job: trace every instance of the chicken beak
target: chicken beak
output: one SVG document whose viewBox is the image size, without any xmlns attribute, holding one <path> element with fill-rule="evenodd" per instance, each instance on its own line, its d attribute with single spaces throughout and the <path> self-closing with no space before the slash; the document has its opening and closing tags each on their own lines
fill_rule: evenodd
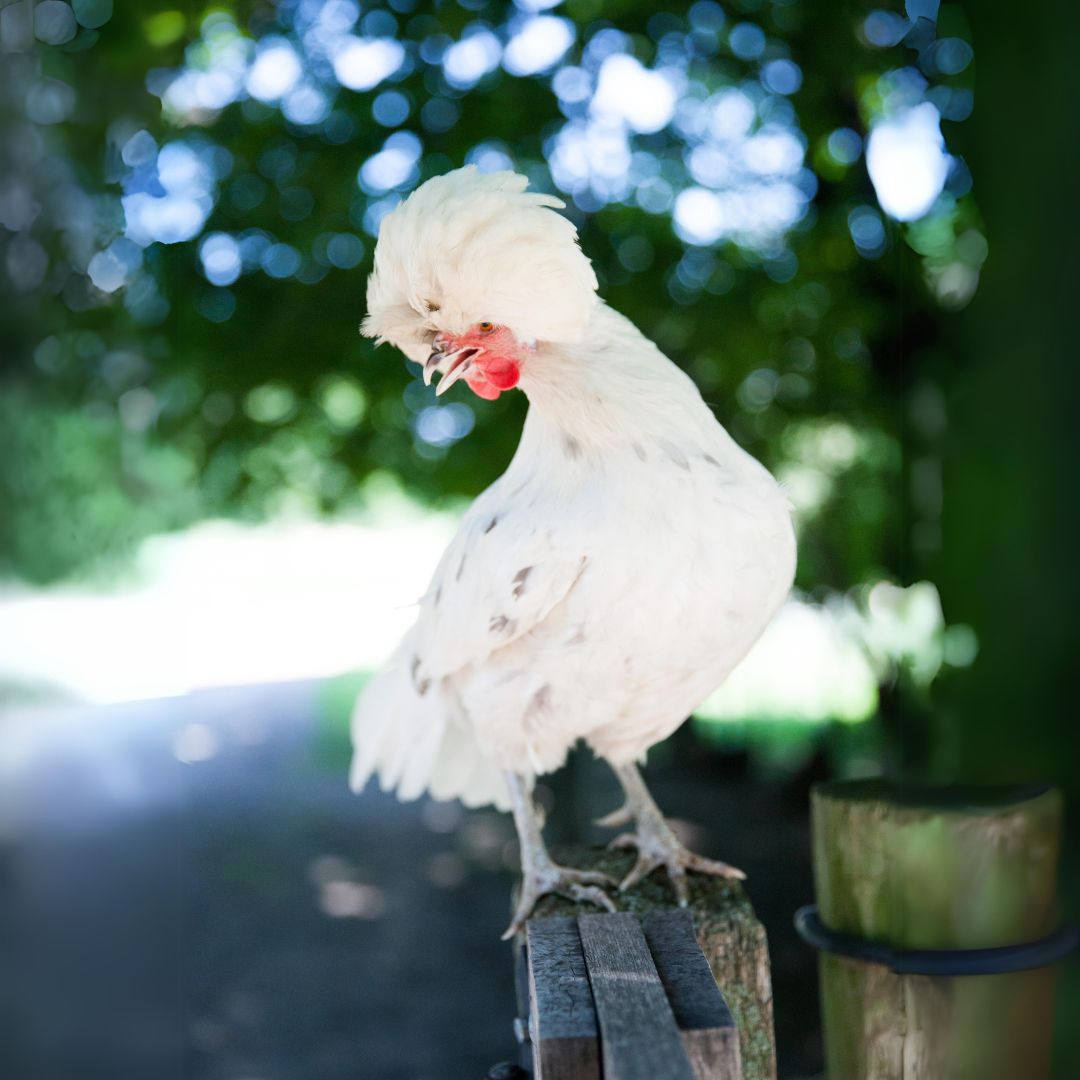
<svg viewBox="0 0 1080 1080">
<path fill-rule="evenodd" d="M 436 396 L 441 396 L 469 370 L 475 357 L 481 351 L 475 347 L 470 346 L 458 350 L 444 358 L 444 365 L 440 368 L 443 372 L 436 390 Z"/>
<path fill-rule="evenodd" d="M 450 350 L 435 348 L 424 363 L 423 372 L 424 385 L 430 385 L 436 371 L 441 372 L 442 376 L 436 388 L 436 396 L 441 395 L 447 390 L 470 369 L 473 359 L 481 351 L 474 346 L 466 346 Z"/>
<path fill-rule="evenodd" d="M 426 386 L 430 386 L 435 371 L 438 370 L 440 362 L 444 359 L 447 354 L 444 350 L 437 348 L 432 350 L 423 367 L 423 381 Z"/>
</svg>

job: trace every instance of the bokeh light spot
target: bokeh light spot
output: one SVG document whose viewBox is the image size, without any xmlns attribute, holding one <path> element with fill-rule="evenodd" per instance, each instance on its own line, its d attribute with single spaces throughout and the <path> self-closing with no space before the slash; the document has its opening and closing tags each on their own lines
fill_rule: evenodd
<svg viewBox="0 0 1080 1080">
<path fill-rule="evenodd" d="M 153 14 L 144 20 L 143 27 L 147 40 L 154 47 L 161 48 L 172 44 L 181 38 L 186 28 L 186 21 L 182 12 L 175 10 L 168 10 Z"/>
<path fill-rule="evenodd" d="M 38 40 L 48 45 L 62 45 L 72 40 L 77 32 L 76 19 L 71 7 L 62 0 L 41 0 L 33 8 L 34 32 Z"/>
<path fill-rule="evenodd" d="M 766 88 L 777 94 L 786 95 L 793 94 L 798 91 L 802 84 L 802 72 L 798 65 L 787 59 L 777 59 L 764 65 L 762 72 L 762 81 Z"/>
<path fill-rule="evenodd" d="M 338 81 L 342 86 L 355 91 L 370 90 L 398 70 L 405 58 L 404 47 L 395 40 L 384 38 L 369 39 L 351 38 L 338 48 L 333 58 L 333 70 Z"/>
<path fill-rule="evenodd" d="M 415 180 L 422 147 L 419 138 L 410 132 L 396 132 L 388 137 L 382 149 L 365 162 L 359 172 L 358 181 L 362 190 L 369 194 L 381 194 L 391 190 L 408 186 Z"/>
<path fill-rule="evenodd" d="M 113 0 L 72 0 L 72 6 L 77 20 L 80 25 L 88 29 L 96 29 L 106 24 L 113 15 Z"/>
<path fill-rule="evenodd" d="M 667 125 L 674 115 L 677 98 L 675 88 L 663 74 L 646 68 L 634 57 L 619 53 L 606 57 L 601 66 L 596 91 L 592 101 L 592 110 L 597 116 L 623 122 L 633 130 L 642 133 L 652 133 L 660 130 Z"/>
<path fill-rule="evenodd" d="M 836 162 L 843 165 L 852 165 L 858 158 L 862 149 L 862 140 L 858 133 L 850 128 L 839 128 L 830 133 L 827 142 L 827 146 L 829 153 Z"/>
<path fill-rule="evenodd" d="M 385 91 L 377 96 L 372 105 L 372 114 L 376 122 L 386 127 L 396 127 L 403 123 L 409 116 L 411 109 L 410 101 L 406 95 L 399 91 Z"/>
<path fill-rule="evenodd" d="M 456 124 L 461 114 L 460 106 L 451 99 L 443 97 L 432 97 L 421 109 L 421 122 L 427 131 L 438 134 L 448 131 Z"/>
<path fill-rule="evenodd" d="M 32 85 L 26 97 L 26 115 L 32 122 L 45 126 L 59 124 L 68 118 L 74 110 L 76 102 L 76 96 L 73 88 L 60 80 L 46 77 Z"/>
<path fill-rule="evenodd" d="M 417 416 L 415 422 L 415 430 L 418 437 L 424 442 L 437 447 L 446 447 L 466 436 L 473 428 L 475 421 L 474 413 L 470 407 L 462 403 L 453 403 L 443 406 L 430 406 L 422 410 Z"/>
<path fill-rule="evenodd" d="M 868 42 L 880 48 L 885 48 L 893 46 L 899 43 L 910 29 L 910 24 L 907 19 L 895 12 L 878 10 L 870 13 L 863 22 L 863 33 Z"/>
<path fill-rule="evenodd" d="M 244 398 L 244 411 L 254 421 L 265 424 L 276 424 L 285 420 L 294 412 L 296 405 L 295 393 L 283 383 L 271 382 L 252 389 Z"/>
<path fill-rule="evenodd" d="M 574 25 L 565 19 L 551 16 L 538 16 L 522 21 L 514 31 L 506 47 L 503 57 L 503 66 L 512 74 L 520 76 L 532 75 L 550 68 L 565 54 L 575 39 Z"/>
<path fill-rule="evenodd" d="M 363 389 L 354 379 L 343 376 L 335 376 L 325 379 L 319 389 L 319 404 L 334 427 L 342 431 L 352 430 L 359 424 L 367 410 L 367 397 Z"/>
<path fill-rule="evenodd" d="M 207 725 L 200 723 L 192 723 L 180 729 L 173 735 L 172 750 L 176 760 L 186 764 L 192 764 L 207 761 L 218 753 L 220 744 L 216 732 Z"/>
<path fill-rule="evenodd" d="M 288 120 L 298 125 L 309 126 L 320 124 L 326 117 L 330 108 L 330 99 L 321 89 L 309 84 L 301 84 L 286 95 L 281 105 L 282 111 Z"/>
<path fill-rule="evenodd" d="M 356 235 L 349 233 L 338 233 L 329 238 L 326 245 L 326 253 L 328 261 L 336 267 L 343 269 L 351 269 L 356 266 L 362 261 L 365 251 L 364 244 Z"/>
<path fill-rule="evenodd" d="M 849 231 L 858 253 L 868 258 L 876 258 L 882 254 L 885 248 L 886 235 L 881 217 L 874 209 L 868 206 L 861 206 L 852 210 L 848 217 Z"/>
<path fill-rule="evenodd" d="M 476 165 L 480 172 L 489 173 L 514 169 L 514 161 L 501 144 L 490 142 L 481 143 L 470 149 L 466 156 L 466 163 Z"/>
<path fill-rule="evenodd" d="M 202 241 L 199 248 L 199 254 L 202 262 L 204 275 L 211 284 L 222 286 L 231 285 L 240 275 L 242 267 L 239 243 L 230 235 L 222 232 L 209 233 Z"/>
<path fill-rule="evenodd" d="M 764 31 L 754 23 L 743 22 L 733 26 L 729 35 L 729 45 L 734 55 L 741 59 L 746 60 L 756 59 L 764 53 L 766 42 Z"/>
<path fill-rule="evenodd" d="M 270 245 L 264 252 L 261 259 L 261 266 L 264 272 L 269 276 L 276 279 L 283 279 L 294 275 L 300 266 L 301 260 L 299 252 L 289 244 L 279 242 Z"/>
<path fill-rule="evenodd" d="M 472 32 L 447 48 L 442 57 L 443 70 L 448 83 L 457 89 L 467 89 L 498 66 L 503 51 L 497 36 L 485 29 L 479 29 Z"/>
<path fill-rule="evenodd" d="M 866 148 L 867 167 L 879 202 L 887 214 L 900 221 L 916 220 L 928 212 L 943 190 L 951 160 L 945 152 L 938 111 L 930 102 L 924 102 L 877 122 L 871 131 Z"/>
<path fill-rule="evenodd" d="M 245 84 L 248 93 L 259 100 L 268 102 L 280 99 L 296 85 L 303 73 L 300 61 L 292 45 L 280 38 L 267 38 L 261 43 L 254 62 L 248 72 Z"/>
</svg>

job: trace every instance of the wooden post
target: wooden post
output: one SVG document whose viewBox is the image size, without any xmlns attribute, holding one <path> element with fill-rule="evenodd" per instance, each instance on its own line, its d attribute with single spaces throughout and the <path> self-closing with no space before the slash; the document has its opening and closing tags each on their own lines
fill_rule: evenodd
<svg viewBox="0 0 1080 1080">
<path fill-rule="evenodd" d="M 738 1034 L 738 1054 L 721 1050 L 719 1058 L 732 1062 L 731 1069 L 741 1067 L 743 1080 L 775 1080 L 776 1068 L 770 967 L 764 928 L 756 917 L 744 890 L 738 882 L 692 874 L 690 878 L 691 903 L 689 910 L 698 943 L 733 1018 Z M 667 877 L 657 871 L 629 892 L 617 895 L 619 908 L 641 919 L 646 937 L 651 942 L 655 929 L 650 923 L 650 913 L 678 911 Z M 599 870 L 621 880 L 635 861 L 633 853 L 576 846 L 556 853 L 566 865 Z M 725 1025 L 722 1017 L 699 1015 L 688 1002 L 681 1005 L 672 1000 L 678 1027 L 693 1066 L 699 1068 L 693 1049 L 695 1029 L 704 1032 Z M 544 897 L 535 909 L 533 923 L 552 916 L 596 915 L 596 907 L 576 904 L 559 897 Z M 710 1034 L 709 1046 L 718 1045 Z M 730 1029 L 724 1038 L 734 1040 Z"/>
<path fill-rule="evenodd" d="M 890 786 L 881 780 L 817 785 L 812 794 L 813 865 L 818 913 L 826 928 L 904 949 L 971 949 L 1020 944 L 1042 938 L 1057 929 L 1056 873 L 1061 831 L 1061 799 L 1050 789 L 964 791 Z M 1043 968 L 1019 973 L 949 977 L 896 974 L 884 966 L 822 952 L 820 966 L 827 1074 L 831 1080 L 950 1080 L 977 1076 L 981 1080 L 1039 1080 L 1049 1075 L 1053 968 Z"/>
</svg>

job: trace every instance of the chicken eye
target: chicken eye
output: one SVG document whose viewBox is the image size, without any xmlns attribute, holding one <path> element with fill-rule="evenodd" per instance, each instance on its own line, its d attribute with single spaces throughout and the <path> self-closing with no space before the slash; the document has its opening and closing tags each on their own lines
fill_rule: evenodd
<svg viewBox="0 0 1080 1080">
<path fill-rule="evenodd" d="M 492 332 L 495 328 L 493 323 L 489 321 L 483 321 L 478 324 L 478 328 L 481 333 L 487 334 Z"/>
</svg>

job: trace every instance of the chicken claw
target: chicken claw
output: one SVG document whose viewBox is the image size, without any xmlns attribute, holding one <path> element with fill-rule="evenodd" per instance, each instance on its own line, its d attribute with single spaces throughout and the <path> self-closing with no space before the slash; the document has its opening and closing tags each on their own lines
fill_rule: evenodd
<svg viewBox="0 0 1080 1080">
<path fill-rule="evenodd" d="M 654 870 L 661 866 L 666 868 L 679 906 L 686 907 L 689 902 L 687 872 L 691 871 L 702 874 L 740 880 L 746 877 L 744 872 L 726 863 L 705 858 L 690 851 L 681 844 L 662 817 L 644 816 L 639 822 L 636 832 L 622 834 L 610 842 L 610 848 L 637 848 L 638 857 L 633 867 L 618 887 L 622 893 L 640 882 Z"/>
<path fill-rule="evenodd" d="M 502 940 L 508 940 L 523 929 L 537 902 L 545 895 L 558 894 L 575 901 L 592 903 L 612 913 L 617 910 L 614 903 L 601 886 L 615 887 L 617 883 L 613 878 L 600 872 L 579 870 L 549 863 L 547 865 L 525 873 L 522 883 L 519 900 L 511 923 L 502 936 Z"/>
<path fill-rule="evenodd" d="M 630 824 L 633 820 L 633 812 L 628 801 L 623 803 L 619 808 L 605 815 L 594 820 L 593 824 L 602 828 L 616 828 Z"/>
</svg>

